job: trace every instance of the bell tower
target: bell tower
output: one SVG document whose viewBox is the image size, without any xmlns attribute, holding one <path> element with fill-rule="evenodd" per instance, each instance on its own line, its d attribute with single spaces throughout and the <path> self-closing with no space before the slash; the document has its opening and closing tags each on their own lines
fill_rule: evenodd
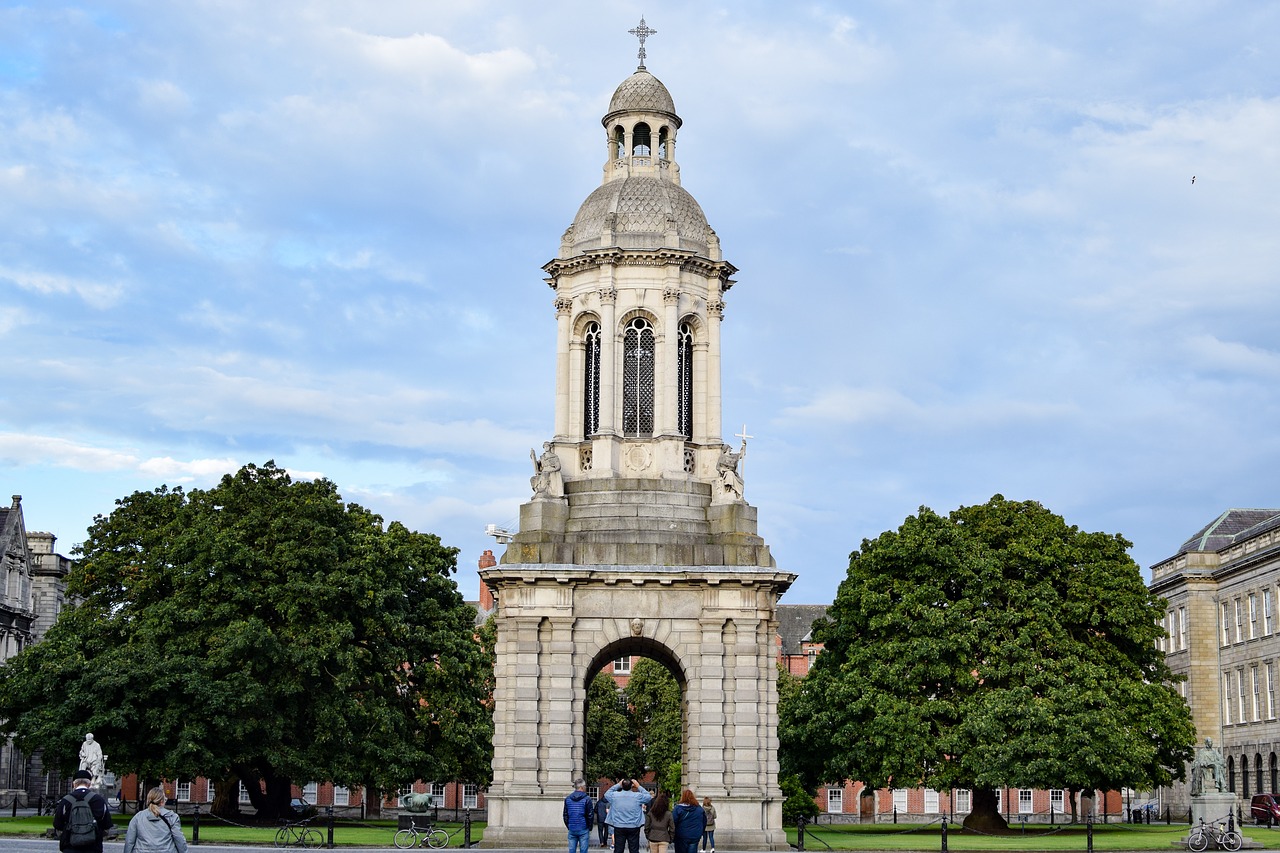
<svg viewBox="0 0 1280 853">
<path fill-rule="evenodd" d="M 587 196 L 543 271 L 553 292 L 556 327 L 554 434 L 533 457 L 532 498 L 521 506 L 519 527 L 497 565 L 481 570 L 481 579 L 496 596 L 498 637 L 494 695 L 495 751 L 486 846 L 529 846 L 560 824 L 558 804 L 585 767 L 586 687 L 594 675 L 618 656 L 641 655 L 663 662 L 681 684 L 684 705 L 682 783 L 716 800 L 723 847 L 784 850 L 776 761 L 776 603 L 796 576 L 779 570 L 757 528 L 756 508 L 746 502 L 741 468 L 747 437 L 735 448 L 721 440 L 721 324 L 736 268 L 722 258 L 719 240 L 694 197 L 682 186 L 675 145 L 682 123 L 668 89 L 645 68 L 644 39 L 655 32 L 642 21 L 632 32 L 641 39 L 639 67 L 616 88 L 603 118 L 605 156 L 601 184 Z"/>
</svg>

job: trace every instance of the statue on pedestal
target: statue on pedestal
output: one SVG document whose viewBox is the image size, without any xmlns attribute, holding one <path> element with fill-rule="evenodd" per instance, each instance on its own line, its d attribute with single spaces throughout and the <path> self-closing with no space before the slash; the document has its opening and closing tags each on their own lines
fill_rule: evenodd
<svg viewBox="0 0 1280 853">
<path fill-rule="evenodd" d="M 94 790 L 100 790 L 104 784 L 105 766 L 105 758 L 101 746 L 96 742 L 93 733 L 86 733 L 79 754 L 80 768 L 89 771 L 92 777 L 90 785 Z"/>
<path fill-rule="evenodd" d="M 553 447 L 551 442 L 544 442 L 544 450 L 540 458 L 531 448 L 530 455 L 536 472 L 530 481 L 535 499 L 544 498 L 562 498 L 564 494 L 564 487 L 563 476 L 561 472 L 562 464 Z"/>
<path fill-rule="evenodd" d="M 1212 738 L 1206 737 L 1203 747 L 1197 749 L 1192 763 L 1190 792 L 1192 796 L 1208 793 L 1221 792 L 1226 790 L 1225 760 L 1222 752 L 1214 746 Z"/>
<path fill-rule="evenodd" d="M 742 501 L 744 494 L 744 484 L 739 471 L 739 464 L 746 454 L 746 443 L 744 438 L 741 444 L 740 451 L 734 454 L 729 445 L 723 445 L 720 457 L 717 463 L 719 477 L 720 499 L 727 501 Z"/>
</svg>

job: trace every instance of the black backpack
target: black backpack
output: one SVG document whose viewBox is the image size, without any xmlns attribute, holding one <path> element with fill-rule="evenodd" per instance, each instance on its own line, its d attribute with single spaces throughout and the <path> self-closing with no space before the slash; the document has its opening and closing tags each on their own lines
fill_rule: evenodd
<svg viewBox="0 0 1280 853">
<path fill-rule="evenodd" d="M 88 795 L 82 798 L 77 798 L 68 793 L 63 799 L 69 802 L 70 806 L 67 824 L 67 845 L 75 847 L 94 845 L 97 841 L 97 822 L 90 804 Z"/>
</svg>

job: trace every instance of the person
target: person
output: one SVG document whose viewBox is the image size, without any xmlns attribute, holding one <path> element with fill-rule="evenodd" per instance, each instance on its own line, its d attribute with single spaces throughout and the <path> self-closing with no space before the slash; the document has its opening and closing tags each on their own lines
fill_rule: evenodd
<svg viewBox="0 0 1280 853">
<path fill-rule="evenodd" d="M 154 787 L 148 791 L 145 799 L 146 807 L 135 814 L 128 825 L 123 853 L 187 853 L 187 843 L 181 831 L 180 818 L 176 813 L 164 807 L 166 800 L 166 793 L 162 787 Z"/>
<path fill-rule="evenodd" d="M 530 455 L 536 472 L 530 481 L 535 498 L 542 497 L 560 498 L 564 496 L 562 464 L 551 442 L 543 442 L 544 451 L 539 458 L 531 448 Z"/>
<path fill-rule="evenodd" d="M 706 820 L 702 840 L 702 844 L 703 850 L 708 850 L 712 853 L 715 851 L 715 838 L 716 810 L 709 796 L 703 799 L 702 806 L 706 816 Z"/>
<path fill-rule="evenodd" d="M 652 800 L 652 796 L 634 779 L 625 779 L 616 783 L 606 791 L 605 797 L 608 801 L 610 810 L 609 821 L 613 828 L 614 836 L 614 853 L 623 853 L 624 846 L 632 853 L 638 853 L 640 833 L 644 820 L 643 806 Z"/>
<path fill-rule="evenodd" d="M 739 464 L 746 454 L 746 443 L 744 439 L 739 453 L 734 453 L 728 445 L 723 445 L 721 453 L 717 463 L 717 467 L 721 488 L 725 497 L 734 501 L 742 501 L 744 493 L 744 484 L 739 471 Z"/>
<path fill-rule="evenodd" d="M 604 797 L 600 797 L 595 802 L 595 819 L 600 847 L 604 848 L 608 845 L 609 839 L 609 829 L 608 818 L 609 806 L 608 802 Z"/>
<path fill-rule="evenodd" d="M 80 767 L 91 773 L 90 787 L 96 790 L 101 790 L 105 773 L 105 758 L 100 744 L 95 741 L 94 735 L 90 732 L 85 734 L 83 743 L 79 751 Z"/>
<path fill-rule="evenodd" d="M 673 811 L 674 835 L 674 853 L 696 853 L 699 841 L 703 834 L 706 824 L 706 813 L 691 790 L 685 788 L 677 805 Z"/>
<path fill-rule="evenodd" d="M 672 840 L 674 832 L 674 825 L 673 818 L 669 810 L 669 798 L 665 792 L 660 792 L 654 799 L 647 812 L 644 827 L 644 835 L 649 842 L 652 853 L 666 853 L 667 846 Z"/>
<path fill-rule="evenodd" d="M 65 853 L 103 853 L 103 839 L 106 829 L 113 825 L 109 807 L 105 798 L 90 787 L 93 776 L 90 770 L 81 768 L 73 776 L 73 791 L 62 798 L 56 804 L 53 825 L 59 839 L 59 849 Z M 76 801 L 86 801 L 90 808 L 94 823 L 94 840 L 78 844 L 72 843 L 72 811 Z"/>
<path fill-rule="evenodd" d="M 563 809 L 563 820 L 568 832 L 568 853 L 588 853 L 590 833 L 594 820 L 594 807 L 590 797 L 586 792 L 586 781 L 578 777 L 574 783 L 575 790 L 565 798 Z"/>
</svg>

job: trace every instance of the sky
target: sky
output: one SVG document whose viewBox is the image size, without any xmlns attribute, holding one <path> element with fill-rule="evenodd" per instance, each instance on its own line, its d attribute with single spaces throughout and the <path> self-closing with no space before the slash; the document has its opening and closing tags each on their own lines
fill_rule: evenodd
<svg viewBox="0 0 1280 853">
<path fill-rule="evenodd" d="M 1123 534 L 1145 570 L 1228 507 L 1280 507 L 1280 3 L 1198 0 L 1151 2 L 644 2 L 422 2 L 52 1 L 0 5 L 0 488 L 21 496 L 27 529 L 51 531 L 66 555 L 118 498 L 162 485 L 207 488 L 242 465 L 273 460 L 299 477 L 328 476 L 348 499 L 459 548 L 458 586 L 474 598 L 486 524 L 514 527 L 529 492 L 529 449 L 552 437 L 556 316 L 542 270 L 583 200 L 601 182 L 608 98 L 635 69 L 640 15 L 652 29 L 645 65 L 669 88 L 683 122 L 677 152 L 683 185 L 698 200 L 739 275 L 725 302 L 723 435 L 754 435 L 741 472 L 778 566 L 799 576 L 783 603 L 830 602 L 855 549 L 926 505 L 941 513 L 999 495 L 1038 501 L 1083 529 Z"/>
</svg>

